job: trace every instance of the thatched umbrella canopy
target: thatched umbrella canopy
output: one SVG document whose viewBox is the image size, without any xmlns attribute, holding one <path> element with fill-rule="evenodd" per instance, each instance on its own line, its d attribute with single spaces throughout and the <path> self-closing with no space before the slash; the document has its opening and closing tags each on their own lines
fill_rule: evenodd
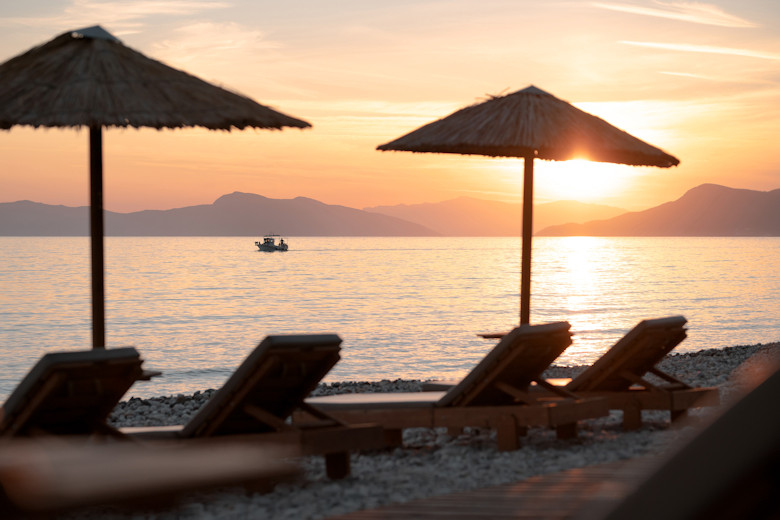
<svg viewBox="0 0 780 520">
<path fill-rule="evenodd" d="M 93 348 L 105 348 L 104 320 L 102 154 L 102 127 L 127 127 L 178 128 L 199 126 L 216 130 L 242 129 L 246 128 L 279 129 L 286 127 L 306 128 L 312 125 L 262 105 L 246 97 L 213 85 L 191 75 L 163 64 L 127 47 L 100 26 L 65 33 L 0 65 L 0 129 L 8 129 L 15 125 L 54 127 L 90 127 L 90 166 L 92 263 Z"/>
<path fill-rule="evenodd" d="M 556 97 L 534 86 L 530 86 L 512 94 L 494 97 L 484 102 L 461 109 L 446 117 L 430 123 L 395 140 L 379 146 L 377 150 L 465 154 L 498 157 L 524 157 L 524 185 L 520 324 L 530 322 L 530 282 L 533 192 L 533 163 L 535 158 L 550 160 L 567 160 L 576 158 L 639 166 L 654 166 L 666 168 L 678 165 L 679 160 L 663 151 Z"/>
</svg>

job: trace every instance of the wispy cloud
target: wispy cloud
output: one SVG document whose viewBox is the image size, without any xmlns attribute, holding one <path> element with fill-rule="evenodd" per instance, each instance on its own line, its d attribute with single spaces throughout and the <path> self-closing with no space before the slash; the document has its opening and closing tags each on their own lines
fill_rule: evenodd
<svg viewBox="0 0 780 520">
<path fill-rule="evenodd" d="M 667 71 L 660 71 L 661 74 L 669 75 L 673 76 L 684 77 L 694 79 L 707 79 L 711 80 L 715 79 L 715 78 L 702 75 L 698 74 L 679 72 Z"/>
<path fill-rule="evenodd" d="M 63 11 L 40 17 L 5 17 L 0 20 L 0 26 L 12 26 L 16 25 L 30 27 L 52 26 L 60 29 L 67 28 L 76 29 L 95 22 L 110 27 L 117 34 L 135 33 L 143 21 L 151 17 L 163 15 L 195 15 L 205 11 L 227 8 L 231 4 L 223 1 L 171 0 L 144 0 L 140 1 L 132 0 L 109 1 L 89 0 L 74 0 L 64 6 Z"/>
<path fill-rule="evenodd" d="M 615 11 L 647 16 L 663 18 L 694 23 L 726 27 L 745 28 L 757 27 L 758 24 L 728 13 L 715 5 L 701 3 L 679 2 L 655 2 L 656 7 L 646 7 L 628 3 L 594 2 L 593 6 L 599 8 Z"/>
<path fill-rule="evenodd" d="M 173 15 L 192 14 L 215 9 L 221 9 L 229 6 L 228 2 L 213 1 L 179 0 L 143 1 L 131 0 L 117 1 L 73 0 L 72 5 L 65 10 L 70 13 L 77 13 L 83 16 L 91 17 L 95 16 L 128 19 L 137 19 L 157 15 Z"/>
<path fill-rule="evenodd" d="M 220 60 L 227 59 L 237 64 L 244 63 L 250 63 L 261 58 L 263 53 L 281 47 L 279 43 L 267 40 L 261 31 L 246 28 L 237 23 L 226 23 L 198 22 L 175 29 L 170 37 L 154 45 L 152 49 L 154 55 L 181 62 Z"/>
<path fill-rule="evenodd" d="M 746 49 L 701 45 L 672 43 L 650 42 L 626 41 L 622 41 L 619 43 L 636 46 L 683 52 L 689 52 L 726 55 L 746 57 L 780 61 L 780 54 L 764 52 Z"/>
<path fill-rule="evenodd" d="M 758 79 L 754 77 L 734 76 L 719 76 L 699 74 L 683 72 L 667 71 L 661 71 L 658 73 L 666 75 L 720 83 L 745 84 L 774 84 L 774 82 L 767 80 Z"/>
<path fill-rule="evenodd" d="M 151 44 L 147 54 L 174 67 L 189 70 L 203 78 L 247 95 L 254 90 L 267 92 L 275 79 L 262 72 L 268 69 L 269 63 L 285 65 L 280 49 L 284 46 L 279 42 L 269 39 L 264 32 L 235 22 L 205 22 L 197 21 L 166 31 L 166 37 Z M 223 85 L 221 81 L 228 81 L 229 85 Z"/>
</svg>

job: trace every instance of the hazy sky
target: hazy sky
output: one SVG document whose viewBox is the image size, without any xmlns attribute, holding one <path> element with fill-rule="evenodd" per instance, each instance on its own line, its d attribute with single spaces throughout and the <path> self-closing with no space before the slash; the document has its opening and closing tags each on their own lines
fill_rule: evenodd
<svg viewBox="0 0 780 520">
<path fill-rule="evenodd" d="M 571 199 L 602 203 L 637 210 L 677 198 L 689 189 L 705 182 L 766 191 L 780 187 L 780 5 L 779 0 L 723 0 L 708 2 L 629 0 L 604 1 L 456 0 L 284 0 L 165 1 L 27 0 L 0 7 L 0 62 L 69 30 L 98 24 L 140 52 L 313 124 L 308 130 L 210 132 L 200 129 L 154 131 L 111 129 L 104 133 L 105 207 L 113 211 L 161 209 L 206 203 L 236 190 L 277 198 L 310 197 L 327 203 L 361 207 L 385 204 L 433 202 L 464 196 L 517 202 L 522 195 L 522 160 L 375 151 L 375 147 L 487 96 L 512 92 L 533 84 L 679 157 L 681 165 L 672 169 L 636 168 L 599 163 L 536 161 L 536 201 Z M 88 131 L 16 127 L 0 133 L 1 202 L 25 199 L 74 206 L 88 204 Z"/>
</svg>

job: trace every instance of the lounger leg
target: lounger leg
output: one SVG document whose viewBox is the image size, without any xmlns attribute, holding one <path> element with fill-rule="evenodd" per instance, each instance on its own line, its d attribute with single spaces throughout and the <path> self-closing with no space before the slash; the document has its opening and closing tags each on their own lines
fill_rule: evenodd
<svg viewBox="0 0 780 520">
<path fill-rule="evenodd" d="M 636 405 L 630 405 L 623 408 L 623 429 L 627 431 L 630 430 L 635 430 L 641 428 L 642 422 L 641 408 Z"/>
<path fill-rule="evenodd" d="M 520 442 L 519 438 L 520 434 L 515 418 L 511 416 L 504 416 L 499 418 L 496 429 L 497 435 L 497 445 L 499 451 L 513 451 L 520 448 Z"/>
<path fill-rule="evenodd" d="M 688 411 L 689 410 L 686 409 L 682 410 L 672 410 L 670 411 L 671 417 L 671 421 L 673 424 L 688 417 Z"/>
<path fill-rule="evenodd" d="M 575 422 L 573 423 L 563 424 L 556 427 L 557 438 L 563 440 L 577 438 L 577 423 Z"/>
<path fill-rule="evenodd" d="M 403 445 L 403 429 L 384 429 L 385 442 L 388 447 L 399 447 Z"/>
<path fill-rule="evenodd" d="M 350 454 L 347 452 L 339 452 L 335 453 L 329 453 L 325 455 L 326 473 L 329 478 L 335 480 L 347 477 L 350 473 Z"/>
</svg>

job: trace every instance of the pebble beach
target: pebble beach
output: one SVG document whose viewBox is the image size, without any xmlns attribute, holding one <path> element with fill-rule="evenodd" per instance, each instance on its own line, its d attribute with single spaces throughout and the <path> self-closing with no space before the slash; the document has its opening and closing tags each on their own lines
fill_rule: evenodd
<svg viewBox="0 0 780 520">
<path fill-rule="evenodd" d="M 240 488 L 190 496 L 173 508 L 161 511 L 133 512 L 104 508 L 74 513 L 67 518 L 91 518 L 148 520 L 257 519 L 317 519 L 426 497 L 515 482 L 538 475 L 648 455 L 661 455 L 697 431 L 696 424 L 718 410 L 707 408 L 692 411 L 689 425 L 670 427 L 668 412 L 644 412 L 642 429 L 625 433 L 621 427 L 622 412 L 613 411 L 608 417 L 581 421 L 577 440 L 558 440 L 553 430 L 531 428 L 519 451 L 497 452 L 494 432 L 483 429 L 465 429 L 459 436 L 451 436 L 443 429 L 409 429 L 404 431 L 404 447 L 376 452 L 352 454 L 352 475 L 340 481 L 328 480 L 321 456 L 302 459 L 304 477 L 294 484 L 282 484 L 267 494 L 250 494 Z M 669 355 L 661 364 L 661 369 L 694 386 L 718 386 L 724 406 L 744 392 L 753 377 L 780 363 L 780 342 Z M 205 390 L 193 394 L 124 401 L 112 412 L 111 423 L 116 426 L 157 426 L 183 424 L 208 400 L 215 390 Z M 321 384 L 312 395 L 354 392 L 417 391 L 422 381 L 385 380 L 377 382 L 348 382 Z M 546 373 L 546 377 L 572 377 L 586 367 L 552 366 Z"/>
</svg>

